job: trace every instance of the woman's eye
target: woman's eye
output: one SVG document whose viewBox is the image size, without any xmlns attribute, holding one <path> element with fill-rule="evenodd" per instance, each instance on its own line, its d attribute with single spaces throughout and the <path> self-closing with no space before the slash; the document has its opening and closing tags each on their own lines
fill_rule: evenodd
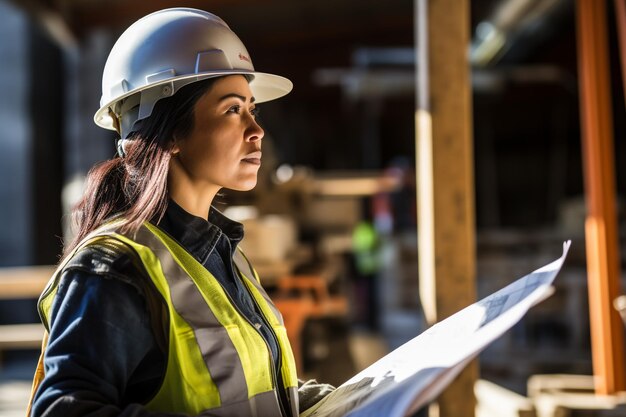
<svg viewBox="0 0 626 417">
<path fill-rule="evenodd" d="M 241 105 L 234 105 L 230 107 L 229 107 L 227 111 L 227 113 L 236 114 L 241 114 L 242 109 Z M 252 117 L 256 119 L 259 116 L 260 110 L 259 106 L 254 108 L 249 110 L 249 111 L 252 116 Z"/>
</svg>

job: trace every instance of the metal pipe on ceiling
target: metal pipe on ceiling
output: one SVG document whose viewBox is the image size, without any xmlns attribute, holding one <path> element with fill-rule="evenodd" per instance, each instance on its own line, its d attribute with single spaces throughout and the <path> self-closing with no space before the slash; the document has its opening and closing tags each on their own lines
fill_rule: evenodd
<svg viewBox="0 0 626 417">
<path fill-rule="evenodd" d="M 474 37 L 471 43 L 470 54 L 470 60 L 474 66 L 482 67 L 492 65 L 498 62 L 506 52 L 512 48 L 521 39 L 530 35 L 535 36 L 541 35 L 548 20 L 568 3 L 561 0 L 504 0 L 497 5 L 489 17 L 478 24 L 476 28 Z"/>
</svg>

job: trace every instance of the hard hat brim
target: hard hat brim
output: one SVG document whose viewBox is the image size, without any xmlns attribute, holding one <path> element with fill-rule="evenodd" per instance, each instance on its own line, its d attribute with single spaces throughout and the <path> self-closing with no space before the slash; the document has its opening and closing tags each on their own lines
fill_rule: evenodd
<svg viewBox="0 0 626 417">
<path fill-rule="evenodd" d="M 286 95 L 292 90 L 293 84 L 290 80 L 284 77 L 272 74 L 253 71 L 239 70 L 221 70 L 214 73 L 210 72 L 173 77 L 159 82 L 137 88 L 130 91 L 101 106 L 94 116 L 94 122 L 100 127 L 111 130 L 117 130 L 109 113 L 110 108 L 120 101 L 142 91 L 161 85 L 176 81 L 189 80 L 193 80 L 198 81 L 206 79 L 231 75 L 251 75 L 250 88 L 255 99 L 255 103 L 261 103 L 277 99 Z"/>
</svg>

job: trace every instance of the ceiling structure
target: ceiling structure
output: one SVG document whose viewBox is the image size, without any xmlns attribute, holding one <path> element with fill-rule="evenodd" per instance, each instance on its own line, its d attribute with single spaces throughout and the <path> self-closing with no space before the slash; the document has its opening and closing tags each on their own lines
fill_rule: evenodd
<svg viewBox="0 0 626 417">
<path fill-rule="evenodd" d="M 240 37 L 253 57 L 256 67 L 268 71 L 279 70 L 305 87 L 312 87 L 311 74 L 316 69 L 351 65 L 353 51 L 360 47 L 412 47 L 414 35 L 414 0 L 302 0 L 296 1 L 274 0 L 193 0 L 182 1 L 164 0 L 142 1 L 114 0 L 10 0 L 33 16 L 55 41 L 64 48 L 72 49 L 93 31 L 107 30 L 116 35 L 142 16 L 154 11 L 170 7 L 193 7 L 210 11 L 223 18 Z M 523 60 L 528 51 L 543 42 L 562 26 L 563 20 L 571 20 L 573 0 L 471 0 L 470 4 L 472 38 L 472 61 L 484 66 L 499 61 L 505 55 L 515 61 Z M 500 51 L 494 49 L 501 41 Z"/>
<path fill-rule="evenodd" d="M 354 51 L 361 47 L 412 47 L 414 35 L 414 0 L 302 0 L 296 1 L 274 0 L 193 0 L 182 1 L 163 0 L 141 1 L 115 0 L 10 0 L 29 13 L 61 47 L 68 49 L 74 48 L 93 31 L 106 30 L 116 35 L 142 16 L 154 11 L 170 7 L 193 7 L 210 11 L 223 18 L 240 37 L 253 57 L 256 67 L 265 71 L 278 71 L 287 76 L 310 93 L 315 92 L 311 74 L 319 68 L 351 67 Z M 538 44 L 553 36 L 556 29 L 562 27 L 564 13 L 571 19 L 572 0 L 471 0 L 472 60 L 482 66 L 497 62 L 507 55 L 509 60 L 520 61 Z"/>
<path fill-rule="evenodd" d="M 404 27 L 411 27 L 412 15 L 412 2 L 405 0 L 389 0 L 384 2 L 369 0 L 358 1 L 352 0 L 287 1 L 281 0 L 188 0 L 183 2 L 167 0 L 143 1 L 107 0 L 14 0 L 15 4 L 36 15 L 58 14 L 77 39 L 90 30 L 103 27 L 115 29 L 123 28 L 139 18 L 151 12 L 170 7 L 193 7 L 210 11 L 222 17 L 240 30 L 251 30 L 264 41 L 270 42 L 278 40 L 275 35 L 279 30 L 290 36 L 287 42 L 296 42 L 321 36 L 326 38 L 343 33 L 357 35 L 365 30 L 370 32 L 378 29 L 395 30 Z"/>
<path fill-rule="evenodd" d="M 8 0 L 30 15 L 58 45 L 65 49 L 79 48 L 88 56 L 93 34 L 104 31 L 106 42 L 112 42 L 130 24 L 150 12 L 170 7 L 194 7 L 212 12 L 223 18 L 244 42 L 258 70 L 280 74 L 293 80 L 295 87 L 287 99 L 264 109 L 262 118 L 273 135 L 276 146 L 292 163 L 310 166 L 316 169 L 382 167 L 396 155 L 414 157 L 414 99 L 412 47 L 414 40 L 414 0 L 151 0 Z M 472 45 L 468 45 L 468 53 L 477 52 L 473 70 L 474 93 L 473 100 L 477 182 L 499 176 L 483 194 L 500 195 L 501 213 L 514 213 L 495 222 L 503 224 L 537 223 L 545 220 L 561 196 L 555 194 L 536 215 L 515 209 L 528 198 L 538 200 L 552 195 L 542 169 L 527 173 L 525 168 L 541 157 L 546 168 L 556 166 L 550 158 L 561 158 L 559 172 L 567 172 L 565 194 L 577 195 L 581 190 L 576 48 L 574 9 L 575 0 L 470 0 Z M 612 69 L 616 132 L 626 129 L 620 72 Z M 354 101 L 340 82 L 341 77 L 360 89 Z M 626 152 L 618 141 L 616 152 L 622 164 L 626 164 Z M 610 0 L 609 32 L 614 33 L 615 19 Z M 612 57 L 616 65 L 616 38 L 610 34 Z M 626 171 L 622 170 L 617 184 L 626 190 Z M 348 78 L 355 74 L 362 83 L 358 86 Z M 330 82 L 320 82 L 320 74 L 330 76 Z M 371 143 L 379 145 L 379 152 L 372 152 Z M 387 70 L 382 78 L 373 70 Z M 568 148 L 568 153 L 559 153 L 560 147 Z M 377 159 L 369 160 L 374 153 Z"/>
<path fill-rule="evenodd" d="M 148 1 L 104 0 L 14 0 L 15 4 L 20 6 L 35 18 L 60 45 L 69 49 L 94 30 L 104 29 L 119 33 L 137 19 L 151 12 L 169 7 L 194 7 L 213 12 L 224 19 L 243 41 L 252 55 L 257 67 L 270 72 L 276 66 L 297 74 L 301 68 L 349 64 L 351 49 L 357 45 L 380 46 L 411 46 L 413 37 L 413 6 L 411 0 L 336 0 L 298 1 L 264 0 L 213 0 L 209 1 L 191 0 L 180 2 L 164 0 Z"/>
</svg>

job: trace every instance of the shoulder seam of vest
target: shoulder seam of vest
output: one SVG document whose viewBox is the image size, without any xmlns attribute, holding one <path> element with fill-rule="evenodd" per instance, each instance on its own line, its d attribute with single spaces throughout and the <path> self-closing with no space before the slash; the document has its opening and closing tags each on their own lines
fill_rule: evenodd
<svg viewBox="0 0 626 417">
<path fill-rule="evenodd" d="M 101 240 L 90 243 L 78 251 L 63 269 L 61 273 L 70 270 L 77 270 L 102 276 L 108 276 L 128 283 L 139 288 L 142 283 L 129 279 L 129 275 L 138 276 L 139 279 L 146 277 L 146 272 L 138 256 L 130 247 L 114 238 L 110 237 L 105 237 Z"/>
</svg>

